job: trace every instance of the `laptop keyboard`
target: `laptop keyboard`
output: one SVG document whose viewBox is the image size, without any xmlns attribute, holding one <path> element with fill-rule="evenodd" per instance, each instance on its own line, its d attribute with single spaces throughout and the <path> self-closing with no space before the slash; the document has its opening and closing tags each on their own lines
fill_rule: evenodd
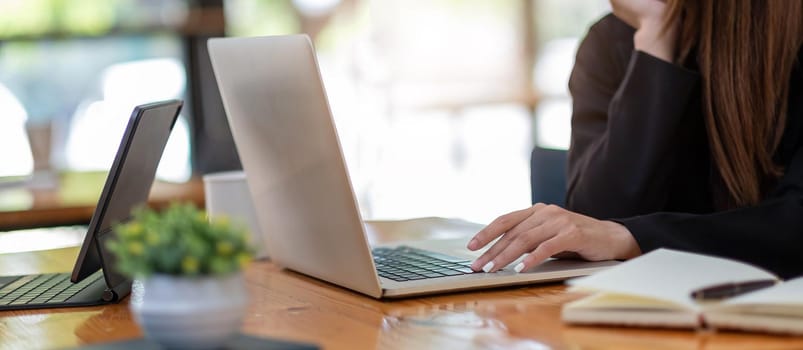
<svg viewBox="0 0 803 350">
<path fill-rule="evenodd" d="M 103 277 L 102 269 L 77 283 L 70 282 L 70 273 L 43 274 L 20 276 L 0 288 L 0 306 L 10 305 L 43 304 L 63 303 L 68 299 Z"/>
<path fill-rule="evenodd" d="M 471 260 L 451 256 L 406 246 L 394 247 L 396 248 L 379 247 L 372 250 L 374 260 L 379 276 L 396 281 L 406 281 L 462 275 L 473 273 L 471 269 Z"/>
</svg>

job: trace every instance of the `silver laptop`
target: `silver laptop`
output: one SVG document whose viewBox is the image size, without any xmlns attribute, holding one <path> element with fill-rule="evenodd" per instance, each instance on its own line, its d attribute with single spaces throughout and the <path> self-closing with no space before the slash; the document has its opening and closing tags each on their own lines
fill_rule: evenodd
<svg viewBox="0 0 803 350">
<path fill-rule="evenodd" d="M 408 296 L 559 280 L 594 273 L 617 262 L 588 262 L 573 260 L 552 260 L 523 273 L 515 273 L 510 266 L 496 273 L 473 273 L 468 266 L 476 256 L 467 250 L 464 241 L 432 241 L 430 246 L 409 246 L 402 243 L 371 249 L 354 195 L 311 42 L 305 34 L 267 37 L 210 39 L 208 45 L 212 64 L 238 152 L 245 172 L 267 251 L 274 262 L 289 269 L 377 298 Z"/>
</svg>

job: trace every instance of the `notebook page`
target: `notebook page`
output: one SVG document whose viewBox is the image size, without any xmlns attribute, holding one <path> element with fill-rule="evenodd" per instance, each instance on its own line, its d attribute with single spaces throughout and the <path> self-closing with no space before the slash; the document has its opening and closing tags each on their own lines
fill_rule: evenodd
<svg viewBox="0 0 803 350">
<path fill-rule="evenodd" d="M 573 288 L 586 289 L 661 299 L 673 302 L 696 311 L 698 307 L 690 296 L 691 292 L 697 289 L 722 283 L 776 278 L 773 274 L 753 266 L 732 260 L 667 249 L 659 249 L 593 275 L 568 281 Z"/>
<path fill-rule="evenodd" d="M 803 308 L 803 277 L 799 277 L 776 285 L 772 287 L 739 296 L 723 302 L 721 306 L 738 305 L 749 305 L 753 304 L 762 305 L 781 305 L 800 308 Z"/>
</svg>

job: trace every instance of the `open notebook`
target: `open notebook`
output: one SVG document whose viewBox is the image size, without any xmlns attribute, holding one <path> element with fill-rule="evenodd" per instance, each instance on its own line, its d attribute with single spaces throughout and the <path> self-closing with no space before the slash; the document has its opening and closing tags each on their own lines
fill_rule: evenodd
<svg viewBox="0 0 803 350">
<path fill-rule="evenodd" d="M 693 328 L 704 327 L 798 334 L 803 335 L 803 277 L 783 282 L 769 272 L 747 264 L 726 259 L 665 249 L 660 249 L 594 275 L 569 281 L 571 291 L 586 291 L 594 294 L 565 305 L 562 311 L 563 321 L 576 324 L 605 324 L 631 326 L 647 326 Z M 715 286 L 735 286 L 748 281 L 778 281 L 765 288 L 728 298 L 711 300 L 692 297 L 694 291 L 709 290 Z"/>
</svg>

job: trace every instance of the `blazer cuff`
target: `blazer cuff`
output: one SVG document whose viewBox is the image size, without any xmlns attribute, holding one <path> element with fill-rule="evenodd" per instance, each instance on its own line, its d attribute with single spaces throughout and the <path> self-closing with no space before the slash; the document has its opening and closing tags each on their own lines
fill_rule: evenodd
<svg viewBox="0 0 803 350">
<path fill-rule="evenodd" d="M 611 221 L 616 222 L 626 227 L 637 243 L 643 254 L 645 254 L 653 250 L 664 247 L 659 235 L 653 234 L 655 232 L 650 227 L 649 220 L 644 220 L 644 216 L 637 216 L 623 219 L 610 219 Z"/>
</svg>

